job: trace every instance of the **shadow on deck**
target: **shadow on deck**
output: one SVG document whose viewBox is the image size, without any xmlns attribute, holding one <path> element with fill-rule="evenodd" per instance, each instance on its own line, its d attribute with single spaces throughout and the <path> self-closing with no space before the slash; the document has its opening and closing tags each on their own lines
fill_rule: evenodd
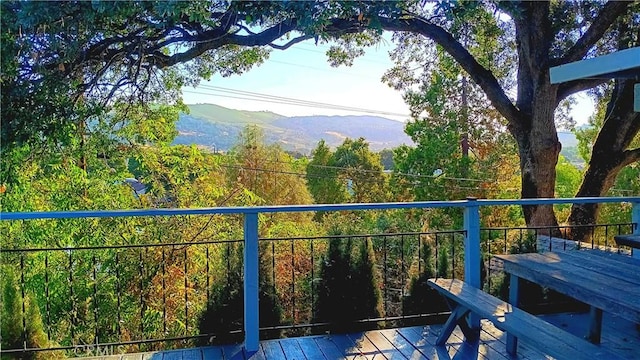
<svg viewBox="0 0 640 360">
<path fill-rule="evenodd" d="M 497 329 L 489 321 L 484 321 L 479 342 L 473 344 L 465 343 L 461 332 L 456 329 L 446 346 L 435 346 L 435 341 L 442 325 L 431 325 L 371 331 L 359 333 L 322 335 L 261 341 L 259 352 L 251 354 L 244 351 L 241 344 L 130 354 L 96 357 L 86 357 L 81 359 L 128 360 L 199 360 L 210 359 L 214 360 L 283 359 L 291 360 L 372 359 L 513 359 L 550 359 L 544 353 L 544 349 L 535 349 L 524 341 L 519 342 L 518 357 L 509 356 L 505 349 L 506 334 Z M 640 327 L 626 320 L 604 314 L 602 345 L 626 359 L 640 359 Z M 588 314 L 560 314 L 543 316 L 546 320 L 578 336 L 582 336 L 588 324 Z M 567 358 L 571 359 L 571 354 L 567 354 Z"/>
</svg>

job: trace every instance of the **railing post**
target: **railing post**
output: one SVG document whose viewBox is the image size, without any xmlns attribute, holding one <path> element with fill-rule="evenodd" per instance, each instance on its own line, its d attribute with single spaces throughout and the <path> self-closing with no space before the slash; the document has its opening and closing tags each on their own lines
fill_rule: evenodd
<svg viewBox="0 0 640 360">
<path fill-rule="evenodd" d="M 635 225 L 635 229 L 633 230 L 633 234 L 638 235 L 640 235 L 640 202 L 632 202 L 632 209 L 631 220 Z M 633 249 L 632 252 L 632 256 L 636 258 L 640 258 L 640 249 Z"/>
<path fill-rule="evenodd" d="M 259 345 L 259 288 L 258 290 L 259 278 L 258 229 L 258 212 L 247 212 L 244 216 L 244 324 L 245 340 L 244 347 L 247 352 L 257 352 Z"/>
<path fill-rule="evenodd" d="M 477 288 L 481 288 L 480 265 L 481 258 L 480 247 L 480 220 L 479 207 L 477 203 L 477 199 L 472 197 L 467 197 L 468 203 L 464 210 L 464 229 L 466 233 L 464 247 L 464 253 L 465 265 L 464 272 L 465 282 Z M 468 325 L 473 329 L 480 329 L 480 318 L 472 313 L 467 316 Z M 479 336 L 479 332 L 476 334 Z"/>
<path fill-rule="evenodd" d="M 481 288 L 480 268 L 481 270 L 480 235 L 480 222 L 479 207 L 477 203 L 477 199 L 469 197 L 468 199 L 468 204 L 464 209 L 464 230 L 466 231 L 465 244 L 464 242 L 465 266 L 464 273 L 465 277 L 464 281 L 477 288 Z"/>
</svg>

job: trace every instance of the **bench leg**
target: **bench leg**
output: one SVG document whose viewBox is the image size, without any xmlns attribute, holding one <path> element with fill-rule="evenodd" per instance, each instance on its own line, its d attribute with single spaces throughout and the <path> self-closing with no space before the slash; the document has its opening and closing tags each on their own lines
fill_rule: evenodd
<svg viewBox="0 0 640 360">
<path fill-rule="evenodd" d="M 509 302 L 512 306 L 517 307 L 519 302 L 519 294 L 520 278 L 512 274 L 510 276 L 509 298 Z M 512 355 L 516 355 L 517 351 L 517 337 L 516 337 L 509 333 L 507 333 L 506 343 L 506 347 L 507 353 Z"/>
<path fill-rule="evenodd" d="M 439 336 L 436 341 L 436 345 L 440 346 L 446 344 L 448 339 L 455 328 L 461 321 L 465 321 L 464 317 L 469 313 L 469 309 L 467 309 L 461 306 L 456 306 L 452 311 L 450 316 L 444 325 Z"/>
<path fill-rule="evenodd" d="M 462 319 L 457 323 L 463 333 L 465 337 L 465 341 L 470 342 L 474 342 L 478 340 L 480 336 L 480 318 L 473 313 L 469 312 L 466 317 Z"/>
<path fill-rule="evenodd" d="M 587 339 L 591 342 L 595 344 L 599 344 L 601 340 L 602 319 L 603 311 L 591 305 L 590 310 L 590 316 L 589 331 Z"/>
</svg>

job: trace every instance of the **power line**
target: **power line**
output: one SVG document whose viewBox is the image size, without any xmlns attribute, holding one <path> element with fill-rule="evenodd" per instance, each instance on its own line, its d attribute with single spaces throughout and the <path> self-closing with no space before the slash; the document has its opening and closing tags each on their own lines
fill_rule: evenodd
<svg viewBox="0 0 640 360">
<path fill-rule="evenodd" d="M 337 179 L 333 176 L 321 175 L 309 175 L 305 173 L 301 173 L 289 171 L 279 170 L 260 168 L 255 168 L 243 166 L 233 165 L 223 165 L 219 165 L 222 167 L 240 170 L 259 172 L 272 173 L 282 174 L 289 175 L 294 175 L 303 178 Z M 488 192 L 494 192 L 518 190 L 519 189 L 494 189 L 488 188 L 474 187 L 455 185 L 433 184 L 433 186 L 445 189 L 452 190 L 472 190 Z"/>
<path fill-rule="evenodd" d="M 389 174 L 414 178 L 437 179 L 461 181 L 476 182 L 482 183 L 485 182 L 495 182 L 495 179 L 477 179 L 469 178 L 453 177 L 438 175 L 428 175 L 404 173 L 394 171 Z M 310 164 L 306 165 L 324 169 L 328 169 L 353 172 L 367 174 L 386 174 L 382 171 L 348 167 L 343 167 L 326 165 Z M 295 165 L 294 163 L 286 161 L 265 159 L 258 159 L 257 162 L 268 162 L 285 164 L 290 165 Z M 282 172 L 285 173 L 301 175 L 305 175 L 308 173 Z M 261 170 L 268 171 L 264 169 L 250 169 L 253 170 Z M 326 178 L 330 178 L 332 176 L 323 176 Z"/>
<path fill-rule="evenodd" d="M 297 67 L 309 69 L 317 71 L 350 76 L 370 79 L 371 77 L 363 74 L 355 73 L 351 73 L 343 71 L 326 69 L 305 65 L 276 60 L 272 60 L 268 59 L 266 62 L 274 63 Z"/>
<path fill-rule="evenodd" d="M 364 108 L 341 105 L 286 97 L 248 91 L 208 85 L 200 85 L 199 88 L 213 92 L 200 92 L 189 90 L 182 90 L 186 92 L 214 96 L 244 99 L 242 100 L 258 101 L 307 107 L 348 111 L 382 115 L 404 117 L 410 117 L 410 115 L 379 110 L 368 109 Z"/>
</svg>

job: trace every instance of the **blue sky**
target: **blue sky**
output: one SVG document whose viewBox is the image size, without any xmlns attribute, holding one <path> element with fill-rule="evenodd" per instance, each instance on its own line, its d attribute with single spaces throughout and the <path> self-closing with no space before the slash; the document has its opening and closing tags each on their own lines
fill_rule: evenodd
<svg viewBox="0 0 640 360">
<path fill-rule="evenodd" d="M 202 103 L 211 103 L 234 109 L 258 111 L 267 110 L 286 116 L 305 115 L 358 115 L 362 114 L 379 115 L 393 120 L 404 121 L 408 119 L 409 110 L 402 98 L 402 94 L 381 82 L 381 78 L 385 71 L 393 65 L 387 54 L 393 44 L 388 43 L 367 49 L 366 54 L 356 59 L 353 66 L 333 68 L 328 63 L 325 53 L 329 45 L 317 45 L 310 40 L 295 45 L 284 51 L 272 50 L 270 57 L 265 63 L 241 75 L 235 75 L 225 78 L 216 75 L 209 81 L 205 81 L 200 88 L 184 87 L 184 99 L 187 104 Z M 310 101 L 355 108 L 356 112 L 326 108 L 290 105 L 278 103 L 266 98 L 260 101 L 233 98 L 231 97 L 257 98 L 239 92 L 231 93 L 228 89 Z M 571 114 L 579 125 L 585 123 L 593 110 L 593 103 L 585 96 L 579 96 L 578 101 Z"/>
</svg>

